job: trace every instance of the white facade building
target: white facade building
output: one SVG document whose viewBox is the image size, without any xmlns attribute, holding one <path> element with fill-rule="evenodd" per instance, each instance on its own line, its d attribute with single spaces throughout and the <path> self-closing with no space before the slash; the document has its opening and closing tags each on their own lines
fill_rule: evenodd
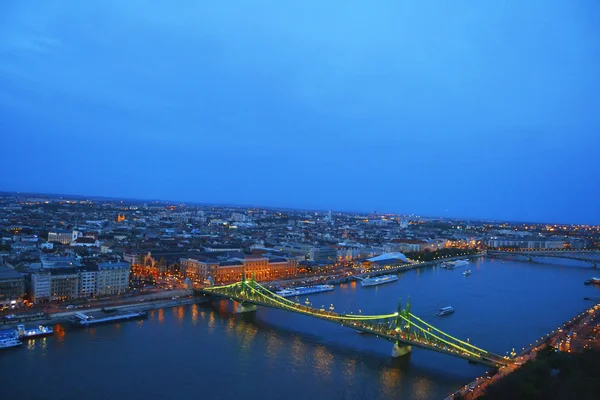
<svg viewBox="0 0 600 400">
<path fill-rule="evenodd" d="M 98 296 L 119 294 L 124 292 L 128 289 L 129 285 L 130 263 L 122 262 L 112 263 L 108 262 L 106 263 L 102 263 L 98 265 L 98 271 L 96 279 L 96 295 Z"/>
</svg>

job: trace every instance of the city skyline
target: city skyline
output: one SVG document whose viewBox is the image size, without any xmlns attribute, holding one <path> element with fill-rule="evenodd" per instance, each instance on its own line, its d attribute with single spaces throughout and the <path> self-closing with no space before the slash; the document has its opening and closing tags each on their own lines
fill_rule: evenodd
<svg viewBox="0 0 600 400">
<path fill-rule="evenodd" d="M 600 60 L 598 29 L 592 18 L 599 6 L 591 1 L 577 7 L 570 4 L 533 2 L 514 9 L 497 4 L 441 5 L 436 3 L 363 5 L 355 3 L 284 5 L 269 1 L 230 9 L 225 5 L 188 2 L 176 9 L 163 2 L 148 4 L 112 1 L 69 6 L 56 2 L 31 5 L 15 2 L 3 4 L 0 43 L 0 110 L 4 123 L 5 164 L 15 170 L 0 177 L 1 190 L 180 200 L 186 202 L 242 204 L 305 209 L 394 212 L 457 218 L 599 224 L 600 210 L 595 206 L 600 119 L 592 106 L 600 102 L 600 85 L 595 72 Z"/>
<path fill-rule="evenodd" d="M 62 193 L 13 192 L 12 192 L 0 190 L 0 196 L 17 196 L 34 198 L 38 196 L 44 198 L 49 196 L 53 198 L 58 197 L 68 200 L 83 200 L 98 201 L 102 200 L 110 202 L 117 201 L 126 202 L 130 204 L 148 203 L 169 204 L 188 207 L 192 206 L 203 207 L 251 209 L 261 209 L 279 211 L 301 212 L 327 214 L 329 212 L 336 214 L 363 215 L 377 214 L 381 216 L 390 215 L 407 218 L 433 220 L 438 219 L 460 221 L 465 221 L 499 223 L 522 224 L 574 226 L 588 226 L 593 227 L 598 225 L 593 223 L 581 223 L 546 221 L 514 220 L 508 220 L 488 218 L 475 218 L 450 216 L 422 215 L 414 213 L 394 212 L 390 211 L 386 212 L 375 210 L 352 210 L 330 209 L 312 209 L 306 208 L 284 207 L 273 205 L 226 203 L 216 203 L 196 201 L 185 201 L 174 199 L 141 198 L 108 196 Z"/>
</svg>

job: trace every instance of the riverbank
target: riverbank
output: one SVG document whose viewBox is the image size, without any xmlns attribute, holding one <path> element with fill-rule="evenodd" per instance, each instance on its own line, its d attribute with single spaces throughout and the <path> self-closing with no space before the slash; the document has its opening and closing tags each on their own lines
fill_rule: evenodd
<svg viewBox="0 0 600 400">
<path fill-rule="evenodd" d="M 479 377 L 456 392 L 447 397 L 446 400 L 458 399 L 474 400 L 485 395 L 488 387 L 494 387 L 498 385 L 503 385 L 502 380 L 510 376 L 511 380 L 513 374 L 518 373 L 522 366 L 531 364 L 536 362 L 537 356 L 546 352 L 554 352 L 553 349 L 565 353 L 570 353 L 578 346 L 580 351 L 591 345 L 586 341 L 585 345 L 574 346 L 570 343 L 575 343 L 577 337 L 582 338 L 588 338 L 590 330 L 598 324 L 596 321 L 600 315 L 600 304 L 596 304 L 570 320 L 564 323 L 559 327 L 522 350 L 517 356 L 514 364 L 499 369 L 498 373 L 492 376 Z M 600 348 L 600 341 L 594 338 L 596 346 Z"/>
<path fill-rule="evenodd" d="M 38 325 L 51 325 L 64 323 L 68 323 L 75 317 L 75 313 L 80 312 L 86 313 L 97 312 L 102 312 L 104 309 L 117 310 L 124 312 L 146 311 L 164 308 L 168 308 L 186 305 L 203 303 L 209 301 L 208 299 L 194 296 L 185 296 L 187 297 L 163 299 L 165 298 L 143 299 L 128 303 L 107 307 L 99 307 L 82 309 L 50 314 L 43 318 L 26 321 L 24 322 Z M 16 322 L 3 325 L 1 329 L 8 329 L 15 328 L 17 324 L 22 323 L 24 321 L 14 321 Z"/>
<path fill-rule="evenodd" d="M 397 274 L 415 269 L 435 266 L 447 261 L 453 261 L 463 259 L 474 259 L 484 257 L 486 253 L 482 252 L 481 253 L 440 258 L 429 261 L 422 261 L 418 262 L 412 261 L 407 264 L 403 264 L 396 267 L 392 267 L 375 270 L 370 270 L 366 272 L 358 274 L 347 273 L 343 276 L 336 276 L 332 277 L 324 276 L 310 278 L 294 279 L 282 281 L 269 282 L 263 283 L 267 288 L 274 289 L 279 286 L 287 286 L 310 285 L 323 284 L 336 285 L 348 283 L 359 280 L 366 277 L 374 277 L 389 274 Z"/>
<path fill-rule="evenodd" d="M 442 262 L 453 261 L 464 259 L 469 259 L 469 260 L 477 258 L 484 257 L 485 253 L 480 253 L 469 255 L 462 255 L 450 257 L 435 259 L 437 260 L 416 262 L 405 265 L 401 265 L 397 267 L 391 268 L 386 268 L 378 270 L 371 270 L 361 274 L 353 276 L 354 278 L 358 277 L 362 278 L 367 277 L 373 277 L 388 274 L 395 274 L 419 268 L 435 266 L 441 264 Z"/>
</svg>

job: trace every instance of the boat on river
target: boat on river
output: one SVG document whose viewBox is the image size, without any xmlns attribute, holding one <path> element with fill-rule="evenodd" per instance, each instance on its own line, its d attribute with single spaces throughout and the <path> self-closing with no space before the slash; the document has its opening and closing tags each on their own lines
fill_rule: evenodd
<svg viewBox="0 0 600 400">
<path fill-rule="evenodd" d="M 448 315 L 454 313 L 455 309 L 451 306 L 447 306 L 442 308 L 437 311 L 436 316 L 441 316 Z"/>
<path fill-rule="evenodd" d="M 396 275 L 385 275 L 376 277 L 368 278 L 364 278 L 361 282 L 361 286 L 364 287 L 374 286 L 382 284 L 387 283 L 393 282 L 398 280 L 398 276 Z"/>
<path fill-rule="evenodd" d="M 334 290 L 334 285 L 314 285 L 316 286 L 311 286 L 292 288 L 284 289 L 276 292 L 277 295 L 283 297 L 288 297 L 297 296 L 316 293 L 330 291 Z"/>
</svg>

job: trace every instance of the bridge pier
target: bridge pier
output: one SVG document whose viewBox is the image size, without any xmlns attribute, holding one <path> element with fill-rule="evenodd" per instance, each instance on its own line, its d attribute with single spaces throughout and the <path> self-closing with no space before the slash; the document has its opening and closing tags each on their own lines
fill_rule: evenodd
<svg viewBox="0 0 600 400">
<path fill-rule="evenodd" d="M 398 358 L 405 355 L 409 354 L 412 350 L 412 347 L 408 345 L 400 345 L 397 343 L 395 343 L 392 350 L 391 356 L 394 358 Z"/>
<path fill-rule="evenodd" d="M 236 313 L 240 314 L 242 313 L 253 312 L 257 310 L 257 306 L 253 304 L 249 304 L 239 303 L 236 310 Z"/>
</svg>

